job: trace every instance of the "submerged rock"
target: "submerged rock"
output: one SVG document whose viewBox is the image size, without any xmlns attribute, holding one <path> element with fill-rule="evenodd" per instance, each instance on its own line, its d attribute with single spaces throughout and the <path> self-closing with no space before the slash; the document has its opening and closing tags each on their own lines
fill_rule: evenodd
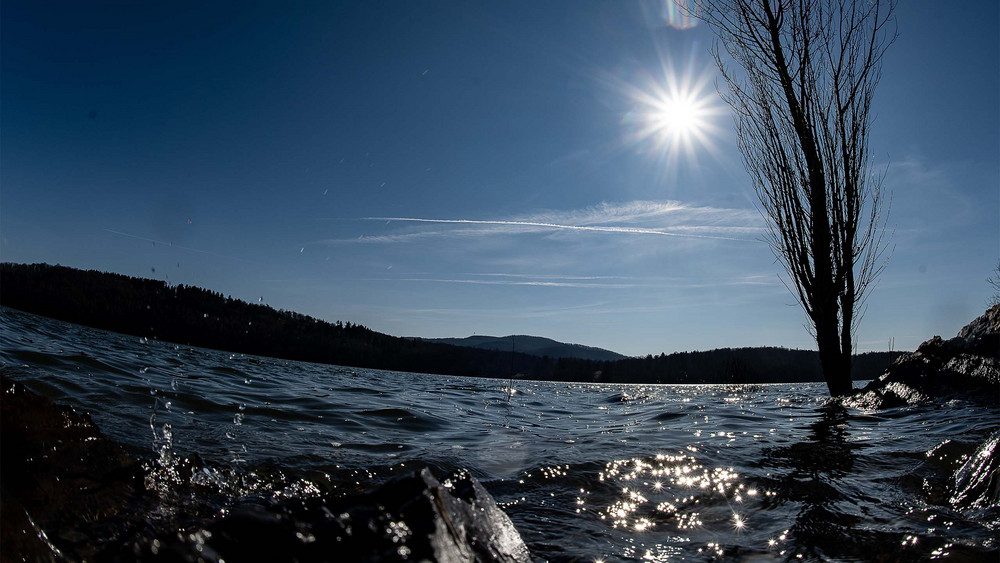
<svg viewBox="0 0 1000 563">
<path fill-rule="evenodd" d="M 882 409 L 928 401 L 960 397 L 993 406 L 1000 406 L 1000 305 L 996 305 L 963 328 L 956 337 L 944 341 L 939 335 L 921 344 L 915 352 L 900 357 L 887 369 L 886 373 L 844 401 L 848 405 L 860 408 Z"/>
</svg>

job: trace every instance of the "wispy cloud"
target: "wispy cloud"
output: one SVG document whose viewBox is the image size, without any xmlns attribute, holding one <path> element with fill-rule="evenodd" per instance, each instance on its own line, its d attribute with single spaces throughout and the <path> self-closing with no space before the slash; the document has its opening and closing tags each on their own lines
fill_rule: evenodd
<svg viewBox="0 0 1000 563">
<path fill-rule="evenodd" d="M 368 282 L 378 281 L 401 282 L 444 283 L 456 284 L 510 286 L 526 286 L 572 288 L 617 289 L 639 288 L 640 284 L 628 283 L 612 283 L 583 281 L 529 280 L 495 280 L 452 278 L 370 278 L 362 280 Z"/>
<path fill-rule="evenodd" d="M 635 278 L 623 276 L 573 276 L 551 275 L 524 274 L 520 273 L 504 273 L 491 272 L 487 273 L 468 273 L 463 275 L 473 277 L 481 277 L 520 278 L 549 279 L 578 280 L 626 280 Z"/>
<path fill-rule="evenodd" d="M 333 239 L 321 241 L 327 243 L 351 243 L 384 244 L 413 242 L 422 239 L 445 237 L 467 237 L 500 234 L 520 234 L 550 231 L 667 237 L 742 242 L 755 242 L 762 228 L 760 218 L 755 210 L 695 206 L 673 201 L 634 201 L 621 204 L 603 203 L 582 209 L 555 211 L 544 211 L 514 217 L 491 219 L 382 216 L 362 217 L 362 221 L 379 221 L 387 224 L 400 223 L 412 225 L 453 225 L 451 229 L 420 230 L 412 232 L 366 235 L 353 239 Z"/>
<path fill-rule="evenodd" d="M 906 193 L 906 197 L 896 197 L 892 203 L 894 208 L 898 208 L 900 216 L 919 216 L 920 220 L 913 223 L 926 224 L 930 228 L 950 228 L 958 224 L 965 225 L 973 218 L 996 218 L 995 207 L 983 204 L 983 195 L 990 195 L 996 202 L 996 191 L 995 178 L 978 176 L 977 167 L 967 162 L 939 162 L 932 165 L 918 157 L 910 157 L 889 164 L 886 179 L 886 187 L 898 194 Z M 912 197 L 915 190 L 921 197 Z M 919 206 L 914 202 L 922 202 Z"/>
<path fill-rule="evenodd" d="M 497 286 L 522 286 L 601 289 L 629 289 L 645 287 L 650 288 L 687 289 L 721 288 L 739 286 L 780 286 L 779 280 L 775 276 L 760 274 L 746 275 L 710 281 L 701 281 L 685 278 L 607 276 L 541 275 L 513 273 L 472 273 L 468 274 L 447 274 L 440 276 L 404 274 L 398 277 L 386 277 L 366 278 L 358 281 L 371 282 L 431 283 Z"/>
<path fill-rule="evenodd" d="M 473 220 L 465 219 L 437 219 L 394 217 L 370 217 L 365 220 L 381 220 L 405 222 L 449 224 L 492 225 L 519 227 L 536 227 L 544 229 L 553 229 L 613 233 L 638 234 L 710 239 L 739 241 L 745 239 L 712 235 L 705 235 L 688 232 L 677 232 L 665 229 L 630 227 L 606 226 L 573 225 L 530 221 Z"/>
<path fill-rule="evenodd" d="M 438 238 L 446 236 L 456 236 L 462 234 L 455 231 L 444 232 L 436 231 L 422 231 L 418 232 L 379 235 L 361 235 L 353 239 L 328 239 L 319 242 L 330 244 L 345 243 L 368 244 L 392 244 L 413 242 L 420 240 Z"/>
</svg>

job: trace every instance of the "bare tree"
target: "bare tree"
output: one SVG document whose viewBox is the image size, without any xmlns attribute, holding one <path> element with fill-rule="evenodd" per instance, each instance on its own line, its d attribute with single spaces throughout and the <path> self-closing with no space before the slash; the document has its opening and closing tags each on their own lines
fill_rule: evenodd
<svg viewBox="0 0 1000 563">
<path fill-rule="evenodd" d="M 992 273 L 987 279 L 987 281 L 993 291 L 993 295 L 987 300 L 987 307 L 991 308 L 1000 304 L 1000 262 L 998 262 Z"/>
<path fill-rule="evenodd" d="M 881 58 L 897 34 L 890 26 L 894 4 L 871 0 L 703 0 L 698 3 L 698 16 L 714 28 L 718 37 L 713 53 L 728 89 L 722 95 L 734 112 L 738 143 L 769 226 L 767 239 L 790 279 L 789 287 L 808 316 L 830 395 L 838 396 L 850 393 L 853 340 L 866 297 L 885 264 L 887 241 L 885 226 L 887 214 L 882 183 L 885 174 L 873 173 L 868 140 L 872 120 L 871 101 L 881 74 Z"/>
</svg>

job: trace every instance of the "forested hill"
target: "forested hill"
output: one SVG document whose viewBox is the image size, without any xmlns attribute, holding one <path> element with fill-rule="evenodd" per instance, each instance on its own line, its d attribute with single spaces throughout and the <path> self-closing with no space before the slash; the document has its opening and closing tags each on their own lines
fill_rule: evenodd
<svg viewBox="0 0 1000 563">
<path fill-rule="evenodd" d="M 225 297 L 221 293 L 184 285 L 168 285 L 162 281 L 41 264 L 25 265 L 0 263 L 0 305 L 88 326 L 176 343 L 258 355 L 348 366 L 452 375 L 509 377 L 512 354 L 422 342 L 386 335 L 349 322 L 330 323 L 297 313 Z M 523 355 L 516 360 L 532 373 L 546 373 L 544 359 Z"/>
<path fill-rule="evenodd" d="M 547 380 L 655 383 L 748 383 L 822 380 L 816 352 L 770 348 L 727 349 L 605 361 L 547 357 L 451 345 L 385 335 L 353 323 L 330 323 L 294 312 L 277 310 L 265 305 L 251 304 L 205 289 L 128 276 L 40 264 L 28 265 L 0 263 L 0 305 L 78 324 L 177 343 L 244 353 L 348 366 L 428 373 L 506 378 L 513 372 L 522 378 Z M 882 373 L 893 357 L 885 352 L 856 356 L 854 379 L 873 379 Z"/>
</svg>

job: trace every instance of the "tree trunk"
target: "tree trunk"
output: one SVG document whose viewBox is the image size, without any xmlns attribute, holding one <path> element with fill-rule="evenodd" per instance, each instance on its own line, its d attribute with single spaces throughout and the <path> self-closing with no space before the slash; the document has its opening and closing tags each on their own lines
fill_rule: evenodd
<svg viewBox="0 0 1000 563">
<path fill-rule="evenodd" d="M 827 182 L 822 155 L 815 133 L 796 94 L 794 82 L 789 70 L 780 36 L 781 17 L 774 13 L 769 2 L 763 4 L 768 20 L 768 29 L 778 77 L 808 171 L 808 181 L 806 192 L 809 201 L 810 251 L 813 263 L 812 293 L 809 297 L 812 307 L 822 370 L 832 396 L 847 395 L 851 390 L 850 365 L 844 366 L 837 311 L 840 291 L 834 280 L 834 248 L 828 206 Z"/>
<path fill-rule="evenodd" d="M 847 395 L 851 392 L 853 387 L 850 375 L 850 351 L 845 351 L 841 349 L 839 326 L 836 309 L 816 313 L 814 318 L 816 337 L 821 367 L 831 396 L 835 397 Z"/>
</svg>

